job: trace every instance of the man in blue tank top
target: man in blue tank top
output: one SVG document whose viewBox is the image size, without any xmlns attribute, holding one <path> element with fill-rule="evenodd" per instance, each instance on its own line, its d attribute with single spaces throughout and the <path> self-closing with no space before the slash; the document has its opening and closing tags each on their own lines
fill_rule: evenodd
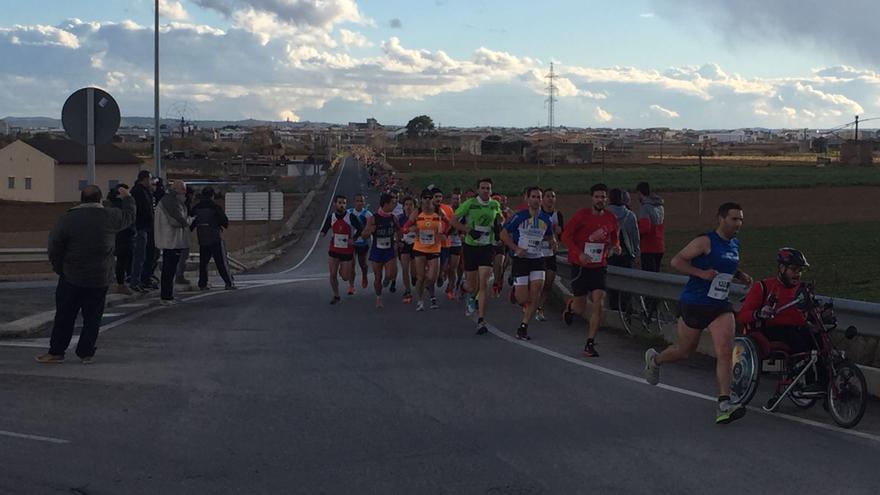
<svg viewBox="0 0 880 495">
<path fill-rule="evenodd" d="M 659 367 L 664 364 L 688 359 L 689 355 L 696 350 L 703 329 L 708 329 L 712 338 L 716 359 L 716 374 L 720 391 L 716 423 L 725 424 L 740 418 L 745 414 L 746 410 L 743 405 L 730 405 L 731 359 L 735 325 L 734 309 L 728 299 L 731 282 L 736 279 L 748 285 L 752 284 L 752 278 L 738 269 L 739 259 L 739 241 L 735 238 L 743 223 L 743 208 L 735 203 L 723 203 L 718 210 L 718 227 L 713 231 L 699 236 L 693 240 L 672 259 L 671 266 L 690 277 L 680 297 L 679 304 L 678 342 L 668 347 L 660 353 L 653 349 L 646 351 L 645 379 L 652 385 L 659 383 Z"/>
</svg>

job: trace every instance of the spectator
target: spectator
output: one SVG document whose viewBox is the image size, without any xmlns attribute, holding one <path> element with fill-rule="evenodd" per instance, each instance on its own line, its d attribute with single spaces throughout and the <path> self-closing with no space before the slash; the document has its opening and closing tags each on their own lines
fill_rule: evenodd
<svg viewBox="0 0 880 495">
<path fill-rule="evenodd" d="M 229 223 L 228 218 L 221 207 L 214 202 L 215 192 L 210 186 L 204 188 L 201 192 L 201 199 L 193 209 L 194 221 L 191 228 L 197 229 L 198 240 L 200 248 L 199 269 L 199 276 L 198 285 L 201 290 L 209 290 L 207 268 L 209 262 L 213 257 L 219 274 L 224 281 L 226 290 L 232 290 L 236 289 L 230 273 L 225 247 L 222 237 L 223 230 L 227 228 Z"/>
<path fill-rule="evenodd" d="M 78 314 L 82 311 L 83 325 L 75 353 L 85 365 L 92 363 L 107 292 L 113 269 L 112 262 L 116 234 L 130 227 L 136 219 L 136 206 L 127 189 L 121 187 L 117 188 L 121 201 L 121 208 L 106 208 L 101 204 L 102 192 L 96 185 L 88 185 L 81 191 L 81 204 L 67 211 L 58 221 L 49 236 L 48 253 L 53 269 L 59 276 L 56 292 L 56 312 L 48 352 L 35 358 L 40 363 L 62 363 L 71 339 Z"/>
<path fill-rule="evenodd" d="M 619 225 L 621 253 L 616 255 L 609 255 L 608 260 L 608 265 L 632 269 L 634 261 L 640 257 L 640 238 L 638 222 L 636 216 L 628 207 L 629 193 L 620 189 L 612 189 L 609 193 L 610 204 L 606 209 L 616 217 Z M 620 300 L 620 292 L 609 288 L 609 307 L 615 310 L 619 308 Z"/>
<path fill-rule="evenodd" d="M 641 205 L 638 218 L 639 233 L 641 237 L 641 264 L 643 270 L 659 272 L 665 249 L 665 239 L 664 226 L 665 216 L 663 199 L 656 195 L 651 194 L 650 185 L 646 182 L 640 182 L 636 188 Z"/>
<path fill-rule="evenodd" d="M 157 207 L 154 224 L 156 248 L 162 250 L 162 268 L 160 282 L 161 290 L 160 301 L 161 305 L 171 305 L 176 303 L 173 293 L 175 277 L 180 256 L 182 250 L 188 248 L 189 238 L 189 225 L 193 222 L 188 216 L 184 205 L 186 189 L 183 181 L 177 181 L 163 196 Z"/>
<path fill-rule="evenodd" d="M 129 283 L 132 290 L 142 292 L 149 290 L 151 286 L 151 280 L 153 253 L 153 227 L 154 217 L 151 175 L 149 171 L 141 170 L 137 177 L 137 181 L 130 191 L 132 197 L 136 203 L 137 213 L 135 224 L 135 233 L 132 257 L 132 265 Z"/>
<path fill-rule="evenodd" d="M 176 272 L 175 283 L 182 285 L 190 286 L 190 281 L 185 278 L 185 272 L 190 252 L 190 248 L 182 249 Z M 188 217 L 193 217 L 193 201 L 195 194 L 194 188 L 186 185 L 186 191 L 184 205 L 186 209 Z"/>
<path fill-rule="evenodd" d="M 126 283 L 131 273 L 132 261 L 134 245 L 134 239 L 136 232 L 134 224 L 116 234 L 114 254 L 116 258 L 115 271 L 117 287 L 117 292 L 121 294 L 131 295 L 132 291 Z M 110 205 L 117 208 L 123 209 L 123 201 L 117 190 L 119 188 L 129 190 L 128 184 L 120 184 L 117 189 L 109 190 L 107 198 Z"/>
</svg>

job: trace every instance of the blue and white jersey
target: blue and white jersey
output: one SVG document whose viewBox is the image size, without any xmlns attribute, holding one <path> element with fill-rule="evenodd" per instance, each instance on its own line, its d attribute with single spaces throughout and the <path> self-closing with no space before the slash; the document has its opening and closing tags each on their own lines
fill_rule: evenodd
<svg viewBox="0 0 880 495">
<path fill-rule="evenodd" d="M 367 226 L 367 219 L 372 217 L 374 215 L 366 208 L 365 208 L 359 212 L 353 208 L 349 208 L 348 211 L 350 214 L 358 218 L 362 226 Z M 359 236 L 354 240 L 353 245 L 360 247 L 367 247 L 371 244 L 369 239 L 364 239 Z"/>
<path fill-rule="evenodd" d="M 526 251 L 525 258 L 534 259 L 543 257 L 542 243 L 547 236 L 552 236 L 553 232 L 552 227 L 553 223 L 549 215 L 539 210 L 537 216 L 532 216 L 528 208 L 518 212 L 506 223 L 504 227 L 511 236 L 514 243 L 518 246 Z"/>
<path fill-rule="evenodd" d="M 717 232 L 713 231 L 705 234 L 711 241 L 710 254 L 698 256 L 690 261 L 693 266 L 702 270 L 715 270 L 719 274 L 710 282 L 697 277 L 690 277 L 680 297 L 680 301 L 687 304 L 715 306 L 727 303 L 731 281 L 738 268 L 739 258 L 739 241 L 735 238 L 729 240 L 723 239 Z"/>
</svg>

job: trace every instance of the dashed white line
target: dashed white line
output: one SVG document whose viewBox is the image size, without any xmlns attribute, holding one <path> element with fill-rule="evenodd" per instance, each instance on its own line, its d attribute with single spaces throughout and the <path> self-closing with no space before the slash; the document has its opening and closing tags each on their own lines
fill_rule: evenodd
<svg viewBox="0 0 880 495">
<path fill-rule="evenodd" d="M 67 440 L 58 438 L 35 435 L 19 433 L 7 431 L 0 430 L 0 436 L 10 437 L 15 438 L 36 441 L 58 444 L 66 444 L 71 443 Z"/>
</svg>

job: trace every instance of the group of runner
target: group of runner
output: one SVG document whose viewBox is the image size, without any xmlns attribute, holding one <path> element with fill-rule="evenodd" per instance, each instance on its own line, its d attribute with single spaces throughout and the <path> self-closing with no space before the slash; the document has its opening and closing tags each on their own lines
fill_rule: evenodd
<svg viewBox="0 0 880 495">
<path fill-rule="evenodd" d="M 591 187 L 591 205 L 577 211 L 566 223 L 556 207 L 556 191 L 535 186 L 525 189 L 521 206 L 516 212 L 506 206 L 507 199 L 493 192 L 493 180 L 484 177 L 468 192 L 453 190 L 447 197 L 438 187 L 428 186 L 416 197 L 401 197 L 395 189 L 381 193 L 377 211 L 367 211 L 364 194 L 355 195 L 353 208 L 347 209 L 347 198 L 338 195 L 321 233 L 332 233 L 329 254 L 330 281 L 333 292 L 332 305 L 340 302 L 338 277 L 349 282 L 348 294 L 355 294 L 355 257 L 361 272 L 361 287 L 368 287 L 367 258 L 372 265 L 377 309 L 383 307 L 383 291 L 396 292 L 399 265 L 404 289 L 402 303 L 415 303 L 416 311 L 439 308 L 436 291 L 445 285 L 448 300 L 464 299 L 466 316 L 477 315 L 477 335 L 489 333 L 486 312 L 490 293 L 499 297 L 503 287 L 504 275 L 509 266 L 510 300 L 523 312 L 515 338 L 528 341 L 530 320 L 546 321 L 543 307 L 557 273 L 556 254 L 564 244 L 572 271 L 570 283 L 571 297 L 566 300 L 562 318 L 570 326 L 577 315 L 586 319 L 587 337 L 582 354 L 597 358 L 596 337 L 604 317 L 608 258 L 621 255 L 621 230 L 616 215 L 608 211 L 609 189 L 604 183 Z M 703 329 L 710 329 L 717 358 L 716 373 L 720 390 L 716 422 L 726 423 L 742 417 L 746 409 L 730 404 L 731 352 L 735 326 L 733 309 L 727 299 L 731 283 L 734 279 L 750 284 L 752 278 L 738 269 L 739 245 L 736 236 L 742 225 L 743 213 L 739 204 L 725 203 L 718 209 L 718 228 L 694 239 L 671 260 L 672 267 L 690 277 L 679 304 L 678 342 L 659 353 L 650 348 L 645 355 L 645 373 L 648 383 L 658 384 L 660 365 L 686 359 L 695 349 Z M 643 267 L 657 272 L 662 253 L 641 253 Z M 647 184 L 638 185 L 643 205 L 652 203 Z M 641 233 L 655 228 L 639 226 Z"/>
</svg>

